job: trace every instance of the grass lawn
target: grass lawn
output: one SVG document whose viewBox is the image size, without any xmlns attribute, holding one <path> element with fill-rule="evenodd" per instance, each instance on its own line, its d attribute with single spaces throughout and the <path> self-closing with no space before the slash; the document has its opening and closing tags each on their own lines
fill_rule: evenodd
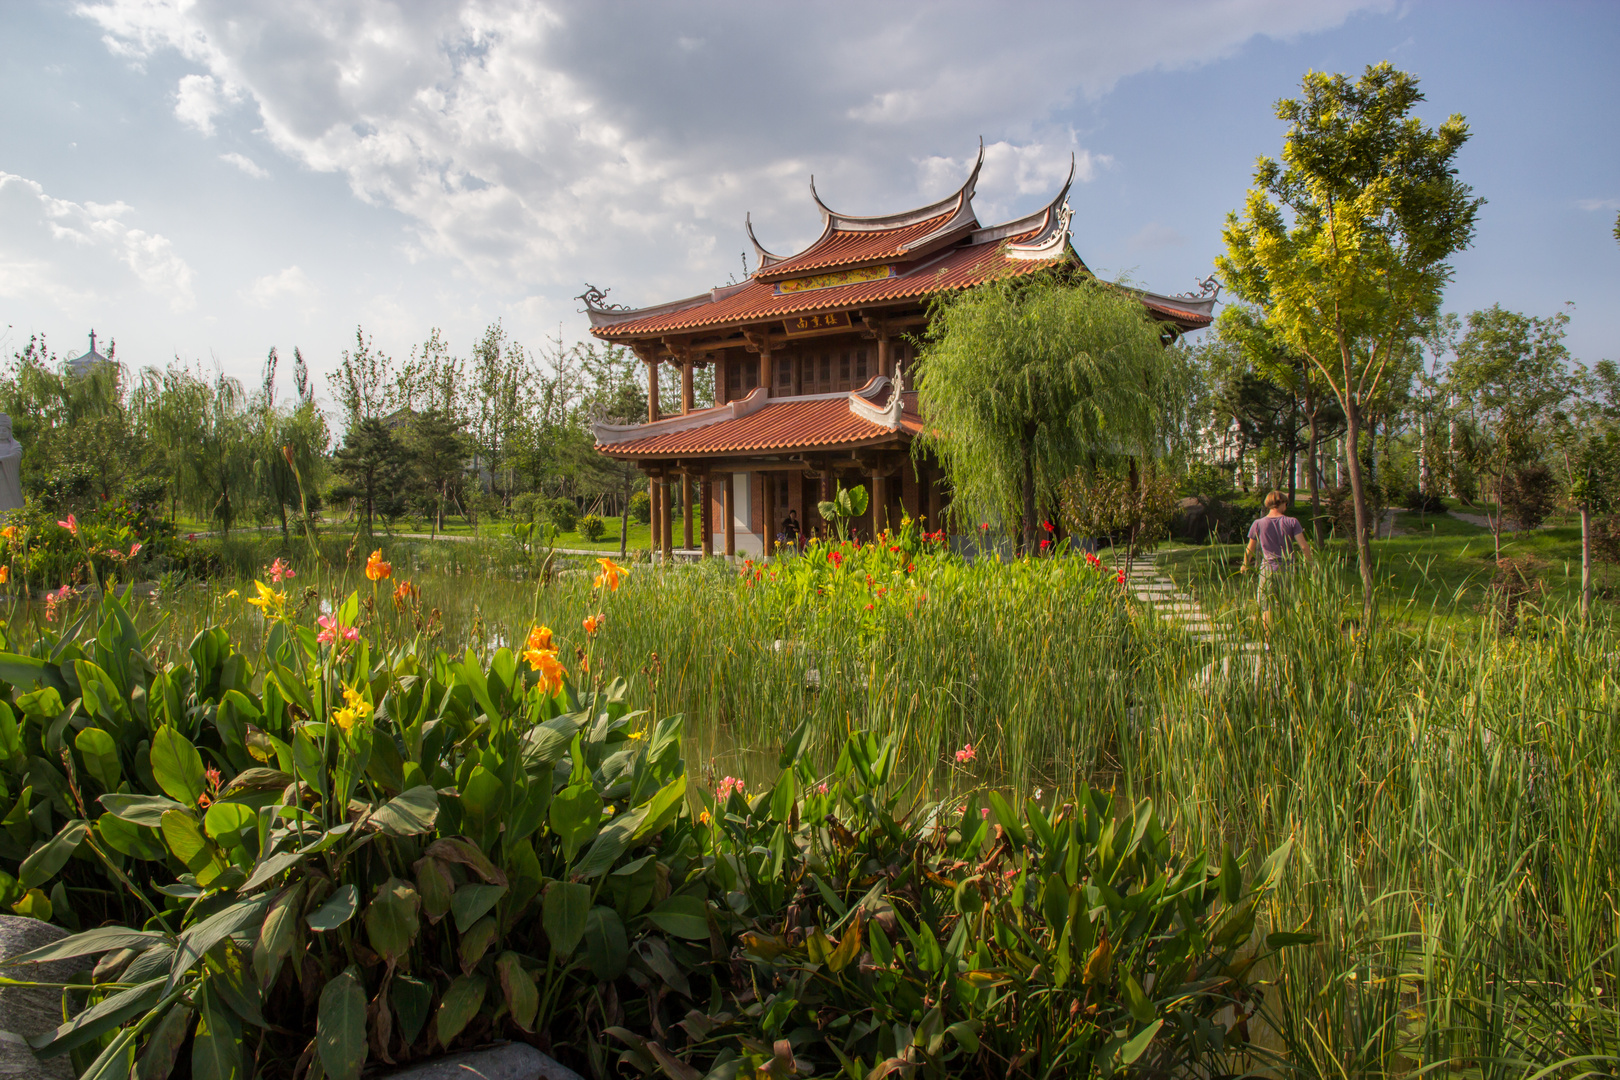
<svg viewBox="0 0 1620 1080">
<path fill-rule="evenodd" d="M 1424 516 L 1402 511 L 1396 525 L 1408 533 L 1372 542 L 1381 613 L 1396 617 L 1436 617 L 1466 621 L 1475 620 L 1496 566 L 1491 532 L 1445 514 Z M 1500 553 L 1507 558 L 1529 558 L 1532 574 L 1542 583 L 1548 607 L 1578 605 L 1580 584 L 1580 534 L 1578 525 L 1558 525 L 1529 532 L 1503 533 Z M 1251 602 L 1254 578 L 1239 576 L 1243 544 L 1164 548 L 1160 562 L 1179 583 L 1194 590 L 1204 602 L 1227 608 Z M 1325 550 L 1343 586 L 1347 614 L 1360 606 L 1360 584 L 1353 550 L 1343 541 L 1329 540 Z M 1615 568 L 1599 564 L 1593 575 L 1600 598 L 1617 577 Z"/>
<path fill-rule="evenodd" d="M 512 537 L 510 520 L 485 517 L 475 529 L 462 518 L 447 518 L 444 528 L 437 530 L 437 537 L 479 537 L 498 539 Z M 606 530 L 601 538 L 593 543 L 575 531 L 559 533 L 556 543 L 557 548 L 617 552 L 620 545 L 620 518 L 606 516 L 603 520 Z M 406 517 L 394 522 L 391 529 L 380 519 L 375 530 L 381 536 L 405 534 L 426 537 L 434 532 L 431 521 Z M 217 523 L 180 517 L 174 523 L 180 535 L 217 533 Z M 631 522 L 628 533 L 627 551 L 650 546 L 650 525 Z M 334 535 L 353 530 L 354 522 L 327 520 L 321 526 L 321 532 Z M 231 531 L 233 535 L 261 531 L 272 532 L 279 528 L 278 523 L 264 524 L 240 524 Z"/>
</svg>

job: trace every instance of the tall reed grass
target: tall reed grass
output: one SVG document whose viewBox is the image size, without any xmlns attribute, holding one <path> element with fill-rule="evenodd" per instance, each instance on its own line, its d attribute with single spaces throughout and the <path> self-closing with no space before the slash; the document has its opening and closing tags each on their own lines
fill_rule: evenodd
<svg viewBox="0 0 1620 1080">
<path fill-rule="evenodd" d="M 1362 628 L 1348 618 L 1358 587 L 1347 567 L 1328 556 L 1300 575 L 1263 651 L 1197 641 L 1116 591 L 1099 603 L 1096 575 L 1076 559 L 959 566 L 927 585 L 928 602 L 869 613 L 854 605 L 785 607 L 779 591 L 744 587 L 726 563 L 635 568 L 625 588 L 606 596 L 608 621 L 595 650 L 602 671 L 629 677 L 639 706 L 684 714 L 693 771 L 761 780 L 771 774 L 783 736 L 810 718 L 813 754 L 824 758 L 856 727 L 899 734 L 921 790 L 943 792 L 982 782 L 1058 803 L 1083 780 L 1155 799 L 1178 845 L 1269 851 L 1291 836 L 1296 860 L 1268 915 L 1272 929 L 1307 929 L 1321 938 L 1273 973 L 1264 1011 L 1285 1072 L 1302 1076 L 1375 1076 L 1443 1072 L 1482 1077 L 1620 1074 L 1616 948 L 1620 938 L 1620 688 L 1616 684 L 1617 632 L 1607 619 L 1589 626 L 1559 608 L 1534 611 L 1509 638 L 1456 601 Z M 312 611 L 358 589 L 374 606 L 372 633 L 397 639 L 423 633 L 454 649 L 516 643 L 535 621 L 553 626 L 566 656 L 584 639 L 578 616 L 594 604 L 589 561 L 559 561 L 553 582 L 535 581 L 533 557 L 509 544 L 393 544 L 385 554 L 422 591 L 419 610 L 359 575 L 366 553 L 333 543 L 321 561 L 295 555 L 294 600 Z M 258 614 L 218 586 L 173 589 L 145 601 L 142 617 L 175 657 L 199 626 L 218 621 L 245 643 L 261 632 Z M 1260 641 L 1244 581 L 1203 580 L 1205 603 L 1239 640 Z M 10 632 L 15 648 L 39 613 L 13 610 Z M 236 554 L 244 568 L 270 559 L 264 546 Z M 952 751 L 972 742 L 973 763 L 958 765 Z"/>
</svg>

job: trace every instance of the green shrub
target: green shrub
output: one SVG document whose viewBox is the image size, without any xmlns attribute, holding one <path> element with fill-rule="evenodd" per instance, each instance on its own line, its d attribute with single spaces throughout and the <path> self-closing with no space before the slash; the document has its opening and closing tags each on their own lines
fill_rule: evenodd
<svg viewBox="0 0 1620 1080">
<path fill-rule="evenodd" d="M 546 515 L 548 520 L 563 532 L 574 532 L 580 516 L 577 504 L 571 498 L 557 497 L 546 504 Z"/>
<path fill-rule="evenodd" d="M 1552 471 L 1542 464 L 1537 463 L 1518 468 L 1509 473 L 1502 484 L 1501 504 L 1504 515 L 1522 529 L 1531 530 L 1538 528 L 1550 515 L 1556 504 L 1558 492 L 1558 482 Z"/>
<path fill-rule="evenodd" d="M 632 522 L 639 524 L 649 524 L 651 517 L 651 504 L 650 495 L 645 491 L 636 491 L 629 500 L 629 514 Z"/>
<path fill-rule="evenodd" d="M 602 518 L 595 514 L 586 514 L 577 521 L 577 530 L 579 535 L 589 542 L 595 542 L 601 539 L 606 530 L 606 525 Z"/>
</svg>

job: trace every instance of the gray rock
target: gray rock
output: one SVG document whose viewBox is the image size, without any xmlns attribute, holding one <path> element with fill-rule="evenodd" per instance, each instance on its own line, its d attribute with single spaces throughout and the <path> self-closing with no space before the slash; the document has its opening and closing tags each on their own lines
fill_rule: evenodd
<svg viewBox="0 0 1620 1080">
<path fill-rule="evenodd" d="M 584 1080 L 579 1075 L 529 1045 L 521 1043 L 508 1043 L 495 1047 L 452 1055 L 418 1064 L 388 1075 L 388 1080 L 507 1080 Z"/>
<path fill-rule="evenodd" d="M 26 1040 L 53 1030 L 62 1022 L 62 996 L 59 990 L 47 988 L 9 987 L 0 990 L 0 1077 L 26 1077 L 32 1080 L 75 1080 L 70 1058 L 65 1055 L 42 1061 L 36 1058 Z M 0 962 L 69 936 L 68 930 L 33 918 L 0 916 Z M 61 983 L 91 966 L 87 957 L 0 968 L 8 978 Z"/>
</svg>

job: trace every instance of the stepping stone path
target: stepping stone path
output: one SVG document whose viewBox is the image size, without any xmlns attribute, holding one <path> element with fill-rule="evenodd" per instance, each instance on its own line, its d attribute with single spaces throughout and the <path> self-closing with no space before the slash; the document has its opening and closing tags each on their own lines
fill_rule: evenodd
<svg viewBox="0 0 1620 1080">
<path fill-rule="evenodd" d="M 1263 645 L 1258 642 L 1234 641 L 1230 627 L 1219 627 L 1194 597 L 1180 590 L 1157 565 L 1154 554 L 1146 554 L 1133 560 L 1127 583 L 1133 598 L 1154 610 L 1157 615 L 1171 625 L 1187 633 L 1196 642 L 1217 647 L 1219 653 L 1193 680 L 1205 685 L 1216 678 L 1233 675 L 1234 659 L 1238 670 L 1256 673 Z M 1226 655 L 1220 645 L 1235 651 L 1236 656 Z"/>
</svg>

